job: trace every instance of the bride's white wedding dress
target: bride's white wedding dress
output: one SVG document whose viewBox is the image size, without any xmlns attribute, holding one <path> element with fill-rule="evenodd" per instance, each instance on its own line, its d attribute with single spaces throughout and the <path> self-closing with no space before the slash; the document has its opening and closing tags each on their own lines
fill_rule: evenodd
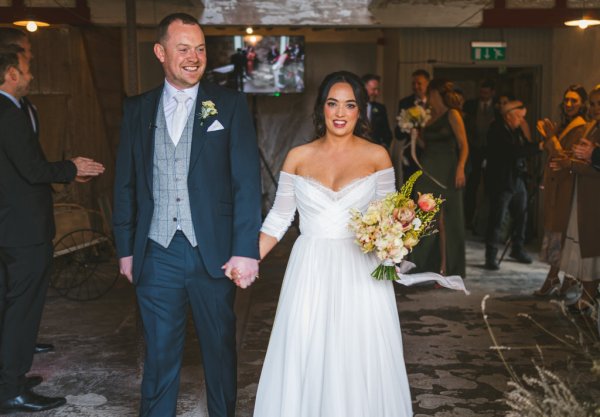
<svg viewBox="0 0 600 417">
<path fill-rule="evenodd" d="M 275 319 L 257 393 L 254 417 L 407 417 L 413 415 L 408 381 L 404 361 L 400 326 L 392 281 L 376 281 L 370 274 L 379 263 L 373 254 L 364 255 L 354 241 L 354 237 L 347 227 L 352 207 L 364 211 L 370 202 L 394 191 L 394 170 L 390 168 L 356 180 L 339 191 L 334 191 L 312 179 L 281 172 L 275 203 L 262 228 L 264 233 L 281 239 L 293 219 L 295 211 L 299 210 L 301 234 L 294 245 L 285 275 Z"/>
</svg>

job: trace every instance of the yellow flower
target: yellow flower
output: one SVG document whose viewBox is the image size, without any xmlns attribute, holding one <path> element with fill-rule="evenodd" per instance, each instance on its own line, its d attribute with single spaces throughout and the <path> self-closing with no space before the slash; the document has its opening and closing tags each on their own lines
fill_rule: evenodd
<svg viewBox="0 0 600 417">
<path fill-rule="evenodd" d="M 206 100 L 208 101 L 203 101 L 201 104 L 201 109 L 199 113 L 198 112 L 198 117 L 202 120 L 201 124 L 202 126 L 203 121 L 208 118 L 208 117 L 217 115 L 218 113 L 215 104 L 210 100 Z"/>
<path fill-rule="evenodd" d="M 408 111 L 409 116 L 413 119 L 419 119 L 421 115 L 421 109 L 416 106 L 409 108 Z"/>
</svg>

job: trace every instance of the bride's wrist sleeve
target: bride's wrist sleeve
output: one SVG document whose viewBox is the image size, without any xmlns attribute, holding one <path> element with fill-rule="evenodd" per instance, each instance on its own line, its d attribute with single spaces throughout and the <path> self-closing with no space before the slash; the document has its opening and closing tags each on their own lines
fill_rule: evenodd
<svg viewBox="0 0 600 417">
<path fill-rule="evenodd" d="M 291 224 L 294 218 L 296 207 L 294 184 L 294 178 L 289 173 L 281 172 L 275 200 L 273 205 L 261 227 L 261 232 L 273 237 L 279 241 L 284 235 Z"/>
</svg>

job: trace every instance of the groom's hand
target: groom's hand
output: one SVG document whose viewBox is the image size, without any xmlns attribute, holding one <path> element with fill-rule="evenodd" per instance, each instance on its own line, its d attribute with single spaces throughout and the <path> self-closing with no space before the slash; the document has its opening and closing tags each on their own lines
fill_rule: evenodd
<svg viewBox="0 0 600 417">
<path fill-rule="evenodd" d="M 231 279 L 238 286 L 242 288 L 246 288 L 250 286 L 258 276 L 258 260 L 251 258 L 234 256 L 221 268 L 225 270 L 225 275 Z"/>
<path fill-rule="evenodd" d="M 127 256 L 129 257 L 124 257 L 119 259 L 119 272 L 128 279 L 129 282 L 132 283 L 132 278 L 133 256 Z"/>
</svg>

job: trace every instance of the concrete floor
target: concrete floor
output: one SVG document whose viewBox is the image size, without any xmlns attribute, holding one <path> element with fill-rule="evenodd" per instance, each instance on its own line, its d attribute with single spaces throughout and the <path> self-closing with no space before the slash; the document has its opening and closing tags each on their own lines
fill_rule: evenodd
<svg viewBox="0 0 600 417">
<path fill-rule="evenodd" d="M 501 401 L 507 386 L 508 374 L 495 351 L 482 317 L 481 300 L 488 293 L 487 314 L 499 344 L 513 348 L 504 353 L 519 375 L 534 373 L 532 361 L 542 362 L 536 346 L 541 346 L 544 364 L 556 371 L 567 373 L 567 357 L 573 357 L 557 341 L 545 334 L 529 321 L 517 317 L 517 313 L 528 313 L 557 334 L 573 333 L 573 326 L 550 302 L 532 297 L 532 291 L 540 286 L 547 271 L 546 266 L 538 262 L 526 266 L 506 260 L 497 273 L 483 270 L 483 244 L 470 240 L 467 252 L 467 285 L 472 293 L 468 296 L 458 292 L 426 286 L 411 288 L 397 286 L 397 298 L 404 342 L 405 356 L 415 416 L 458 417 L 488 417 L 505 415 L 507 408 Z M 140 379 L 138 330 L 132 288 L 121 279 L 116 287 L 98 301 L 76 302 L 64 299 L 51 290 L 49 294 L 39 340 L 56 344 L 56 352 L 36 356 L 32 373 L 42 375 L 46 381 L 35 390 L 43 394 L 67 396 L 68 404 L 58 409 L 34 414 L 38 416 L 124 417 L 137 415 Z M 259 376 L 269 337 L 286 260 L 294 238 L 293 230 L 261 266 L 261 279 L 249 290 L 241 292 L 237 298 L 239 358 L 238 417 L 251 416 Z M 202 371 L 197 340 L 190 324 L 182 374 L 178 415 L 188 417 L 206 416 Z M 597 386 L 588 385 L 590 391 L 581 394 L 597 400 L 600 394 Z"/>
</svg>

